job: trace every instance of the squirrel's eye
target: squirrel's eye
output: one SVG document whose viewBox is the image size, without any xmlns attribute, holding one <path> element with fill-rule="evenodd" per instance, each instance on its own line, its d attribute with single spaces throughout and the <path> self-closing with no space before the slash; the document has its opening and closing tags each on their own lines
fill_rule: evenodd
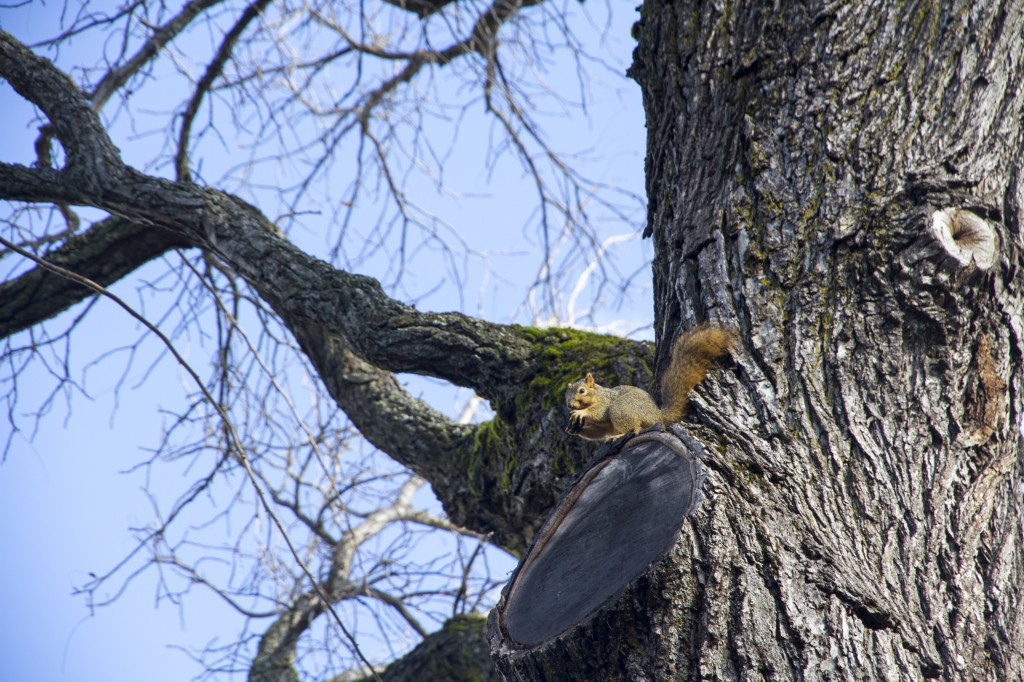
<svg viewBox="0 0 1024 682">
<path fill-rule="evenodd" d="M 578 390 L 579 395 L 580 394 L 584 394 L 586 390 L 584 387 L 580 387 Z"/>
</svg>

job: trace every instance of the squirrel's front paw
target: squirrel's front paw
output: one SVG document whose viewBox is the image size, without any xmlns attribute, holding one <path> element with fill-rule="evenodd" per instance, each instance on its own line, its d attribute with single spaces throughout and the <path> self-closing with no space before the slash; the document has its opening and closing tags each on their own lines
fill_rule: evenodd
<svg viewBox="0 0 1024 682">
<path fill-rule="evenodd" d="M 580 411 L 574 410 L 569 413 L 568 422 L 565 429 L 566 432 L 572 434 L 577 434 L 585 427 L 585 417 Z"/>
</svg>

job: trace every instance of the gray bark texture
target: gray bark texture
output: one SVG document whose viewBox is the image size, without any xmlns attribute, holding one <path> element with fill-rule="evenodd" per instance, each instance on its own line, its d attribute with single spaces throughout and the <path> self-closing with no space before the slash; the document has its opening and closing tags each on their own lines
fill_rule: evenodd
<svg viewBox="0 0 1024 682">
<path fill-rule="evenodd" d="M 1021 490 L 1024 332 L 1022 266 L 1024 7 L 1020 2 L 720 3 L 646 2 L 641 10 L 632 76 L 641 85 L 647 114 L 649 228 L 655 243 L 656 328 L 662 340 L 706 317 L 725 321 L 742 330 L 736 366 L 717 386 L 713 400 L 696 399 L 710 474 L 706 500 L 671 552 L 597 615 L 552 643 L 498 657 L 507 679 L 752 680 L 1024 680 L 1024 520 Z"/>
<path fill-rule="evenodd" d="M 632 76 L 641 87 L 647 114 L 648 235 L 653 238 L 656 332 L 663 341 L 709 318 L 739 329 L 741 345 L 693 396 L 690 429 L 706 450 L 706 498 L 669 552 L 582 626 L 553 642 L 501 661 L 507 679 L 589 680 L 1024 680 L 1024 516 L 1021 490 L 1024 345 L 1021 208 L 1024 203 L 1024 4 L 1008 2 L 648 2 L 642 7 Z M 51 64 L 0 30 L 0 76 L 47 117 L 67 156 L 62 169 L 0 163 L 0 199 L 94 206 L 114 216 L 81 235 L 86 251 L 63 250 L 52 259 L 108 283 L 173 248 L 200 248 L 238 274 L 289 327 L 334 397 L 370 441 L 429 480 L 453 520 L 521 553 L 593 447 L 562 433 L 564 385 L 592 369 L 608 383 L 650 384 L 649 366 L 664 366 L 669 348 L 573 332 L 497 325 L 451 313 L 424 313 L 388 298 L 377 282 L 336 269 L 296 249 L 259 210 L 217 189 L 148 176 L 124 164 L 82 91 Z M 3 335 L 38 324 L 88 295 L 41 267 L 2 285 Z M 458 426 L 405 392 L 392 372 L 420 372 L 473 388 L 492 402 L 498 417 L 484 425 Z M 265 670 L 284 670 L 303 622 L 267 634 Z"/>
<path fill-rule="evenodd" d="M 485 619 L 474 616 L 458 616 L 447 621 L 442 629 L 426 638 L 411 652 L 385 669 L 379 676 L 381 682 L 423 682 L 429 680 L 452 682 L 501 682 L 497 670 L 490 664 Z M 371 682 L 372 678 L 365 678 L 359 682 Z"/>
</svg>

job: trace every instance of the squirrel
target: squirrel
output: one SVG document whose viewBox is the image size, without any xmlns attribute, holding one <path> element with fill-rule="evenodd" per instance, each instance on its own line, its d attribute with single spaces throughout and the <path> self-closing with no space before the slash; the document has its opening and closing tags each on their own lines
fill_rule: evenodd
<svg viewBox="0 0 1024 682">
<path fill-rule="evenodd" d="M 714 360 L 728 353 L 737 342 L 737 334 L 734 330 L 711 323 L 705 323 L 682 334 L 675 342 L 670 363 L 662 378 L 662 407 L 658 406 L 649 393 L 635 386 L 623 385 L 609 388 L 597 385 L 591 372 L 577 382 L 569 384 L 565 394 L 566 405 L 570 410 L 567 432 L 589 440 L 613 439 L 642 430 L 657 423 L 668 425 L 681 421 L 686 410 L 691 390 L 704 379 Z"/>
</svg>

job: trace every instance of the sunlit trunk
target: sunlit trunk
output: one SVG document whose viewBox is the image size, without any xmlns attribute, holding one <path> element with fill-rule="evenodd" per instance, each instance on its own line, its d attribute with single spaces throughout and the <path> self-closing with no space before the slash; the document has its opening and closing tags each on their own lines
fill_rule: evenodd
<svg viewBox="0 0 1024 682">
<path fill-rule="evenodd" d="M 740 328 L 743 344 L 731 366 L 695 399 L 695 433 L 706 449 L 706 499 L 669 554 L 580 628 L 553 642 L 524 648 L 500 661 L 510 677 L 591 680 L 781 679 L 1024 680 L 1024 534 L 1021 487 L 1024 332 L 1021 236 L 1024 9 L 1019 3 L 648 3 L 643 7 L 632 75 L 642 89 L 647 113 L 649 226 L 655 245 L 656 330 L 662 340 L 706 318 L 723 320 Z M 594 618 L 606 628 L 605 646 L 594 634 Z"/>
</svg>

